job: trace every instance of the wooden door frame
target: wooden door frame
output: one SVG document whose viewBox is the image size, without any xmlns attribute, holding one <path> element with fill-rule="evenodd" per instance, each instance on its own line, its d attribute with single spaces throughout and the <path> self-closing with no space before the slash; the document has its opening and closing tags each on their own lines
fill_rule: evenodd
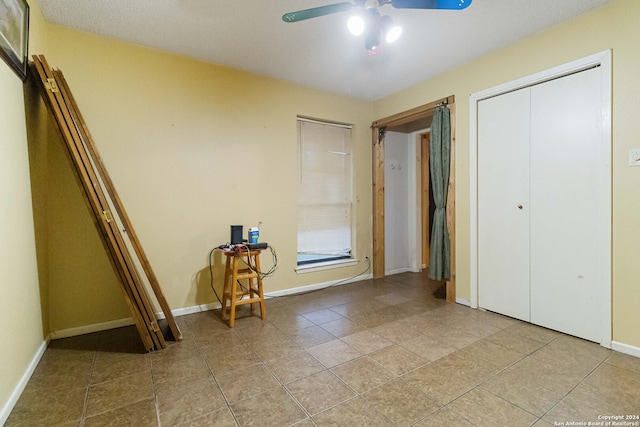
<svg viewBox="0 0 640 427">
<path fill-rule="evenodd" d="M 374 278 L 384 277 L 385 271 L 385 240 L 384 217 L 384 163 L 385 159 L 384 152 L 385 134 L 388 127 L 398 126 L 433 116 L 436 106 L 444 103 L 448 105 L 451 111 L 451 160 L 447 202 L 447 223 L 451 244 L 451 277 L 446 283 L 446 299 L 450 302 L 456 302 L 455 281 L 455 173 L 454 167 L 455 161 L 455 97 L 452 95 L 407 111 L 374 121 L 372 125 L 372 156 L 373 226 L 373 274 Z"/>
<path fill-rule="evenodd" d="M 419 193 L 421 198 L 420 205 L 421 241 L 422 250 L 420 264 L 422 269 L 428 268 L 430 259 L 430 243 L 429 245 L 431 230 L 429 229 L 430 217 L 430 176 L 430 142 L 431 132 L 427 131 L 417 136 L 420 155 L 420 162 L 418 163 L 420 168 L 420 184 Z"/>
</svg>

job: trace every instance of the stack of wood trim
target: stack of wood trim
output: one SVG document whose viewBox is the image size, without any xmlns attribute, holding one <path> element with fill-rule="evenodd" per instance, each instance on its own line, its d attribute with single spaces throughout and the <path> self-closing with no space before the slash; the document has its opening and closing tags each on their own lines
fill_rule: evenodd
<svg viewBox="0 0 640 427">
<path fill-rule="evenodd" d="M 165 348 L 166 344 L 163 332 L 159 326 L 155 311 L 147 290 L 147 286 L 151 288 L 167 322 L 168 329 L 174 340 L 181 340 L 182 336 L 150 265 L 97 150 L 95 144 L 61 71 L 51 69 L 43 55 L 36 55 L 31 66 L 31 78 L 36 80 L 49 111 L 56 122 L 76 174 L 84 190 L 83 194 L 91 212 L 94 221 L 113 266 L 120 280 L 124 296 L 139 334 L 147 351 Z"/>
</svg>

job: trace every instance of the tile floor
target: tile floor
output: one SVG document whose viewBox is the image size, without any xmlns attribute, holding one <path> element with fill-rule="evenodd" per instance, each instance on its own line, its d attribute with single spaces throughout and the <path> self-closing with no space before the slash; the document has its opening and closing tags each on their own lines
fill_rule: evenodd
<svg viewBox="0 0 640 427">
<path fill-rule="evenodd" d="M 301 426 L 550 426 L 603 421 L 598 417 L 616 415 L 640 416 L 640 359 L 614 352 L 595 344 L 498 315 L 444 302 L 433 296 L 438 287 L 422 274 L 404 273 L 377 280 L 358 282 L 311 293 L 268 300 L 266 321 L 241 310 L 233 330 L 219 320 L 219 310 L 177 318 L 185 339 L 160 351 L 144 354 L 134 328 L 124 328 L 52 342 L 5 425 L 10 426 Z"/>
</svg>

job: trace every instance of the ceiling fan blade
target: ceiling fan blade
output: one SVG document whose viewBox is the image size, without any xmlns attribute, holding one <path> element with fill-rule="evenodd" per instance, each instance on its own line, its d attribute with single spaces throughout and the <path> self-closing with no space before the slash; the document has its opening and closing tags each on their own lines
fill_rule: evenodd
<svg viewBox="0 0 640 427">
<path fill-rule="evenodd" d="M 467 8 L 472 2 L 472 0 L 392 0 L 391 3 L 394 8 L 403 8 L 426 9 L 461 10 Z"/>
<path fill-rule="evenodd" d="M 282 21 L 291 23 L 313 18 L 349 10 L 355 5 L 349 2 L 344 2 L 313 8 L 307 9 L 299 11 L 287 13 L 282 16 Z"/>
</svg>

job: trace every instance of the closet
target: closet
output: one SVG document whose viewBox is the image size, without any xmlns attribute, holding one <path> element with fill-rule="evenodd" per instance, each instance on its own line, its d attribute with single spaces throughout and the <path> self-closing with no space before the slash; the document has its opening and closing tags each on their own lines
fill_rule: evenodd
<svg viewBox="0 0 640 427">
<path fill-rule="evenodd" d="M 597 66 L 477 101 L 477 253 L 478 307 L 600 343 L 605 335 L 603 289 L 610 285 L 606 276 L 610 268 L 609 249 L 603 244 L 610 233 L 610 222 L 606 221 L 611 202 L 608 186 L 611 181 L 602 175 L 608 168 L 609 159 L 602 141 L 603 113 L 602 67 Z"/>
</svg>

